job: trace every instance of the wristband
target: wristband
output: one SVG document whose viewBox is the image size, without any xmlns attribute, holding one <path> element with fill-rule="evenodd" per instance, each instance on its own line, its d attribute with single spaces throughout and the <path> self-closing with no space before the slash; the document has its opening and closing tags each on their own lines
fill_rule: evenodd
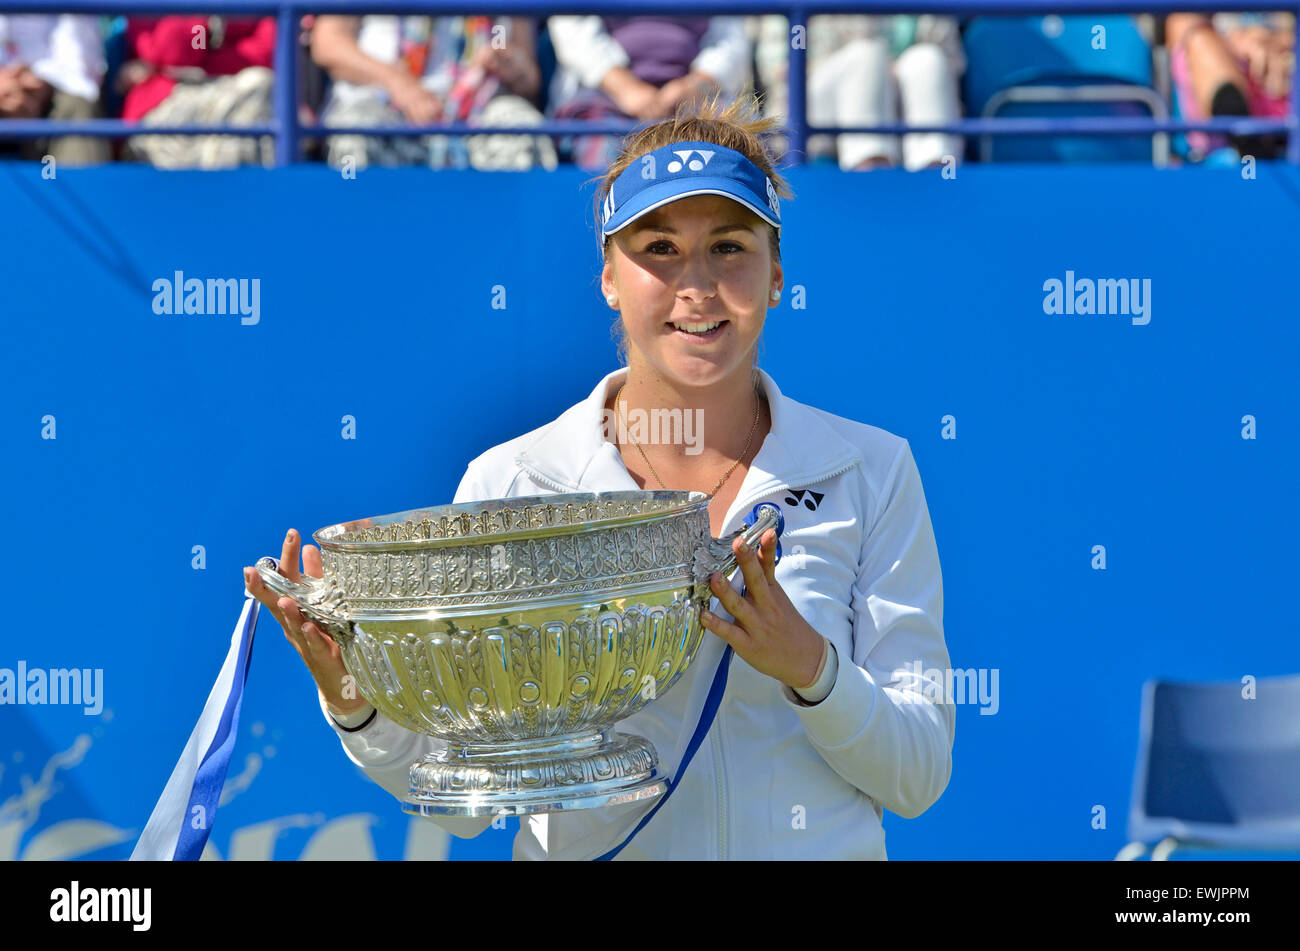
<svg viewBox="0 0 1300 951">
<path fill-rule="evenodd" d="M 343 732 L 354 733 L 366 728 L 375 718 L 377 714 L 377 709 L 372 707 L 369 715 L 360 724 L 353 726 L 348 726 L 342 723 L 332 714 L 329 715 L 337 728 Z"/>
<path fill-rule="evenodd" d="M 832 690 L 837 677 L 838 668 L 837 653 L 832 643 L 826 638 L 826 646 L 821 668 L 817 677 L 810 686 L 802 688 L 792 688 L 797 697 L 807 705 L 813 705 L 822 701 Z"/>
</svg>

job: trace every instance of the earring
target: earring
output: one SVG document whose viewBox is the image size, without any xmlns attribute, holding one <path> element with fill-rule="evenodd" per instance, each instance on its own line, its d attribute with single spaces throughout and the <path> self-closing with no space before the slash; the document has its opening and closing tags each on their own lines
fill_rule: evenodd
<svg viewBox="0 0 1300 951">
<path fill-rule="evenodd" d="M 615 304 L 617 299 L 616 296 L 611 294 L 606 296 L 606 301 L 612 308 Z"/>
<path fill-rule="evenodd" d="M 777 301 L 780 299 L 781 293 L 780 289 L 772 289 L 770 296 L 772 301 Z"/>
</svg>

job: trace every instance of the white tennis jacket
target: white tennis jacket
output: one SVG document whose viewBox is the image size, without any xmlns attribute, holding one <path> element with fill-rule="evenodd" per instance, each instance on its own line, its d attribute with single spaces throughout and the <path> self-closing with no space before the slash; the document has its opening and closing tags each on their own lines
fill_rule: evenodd
<svg viewBox="0 0 1300 951">
<path fill-rule="evenodd" d="M 786 520 L 776 578 L 806 621 L 834 644 L 839 668 L 830 694 L 808 706 L 789 689 L 732 654 L 725 693 L 710 731 L 682 776 L 679 767 L 726 644 L 708 630 L 695 659 L 677 685 L 615 728 L 650 739 L 660 756 L 660 765 L 677 783 L 670 799 L 618 854 L 617 859 L 886 859 L 882 809 L 909 818 L 919 816 L 938 799 L 949 781 L 956 712 L 938 680 L 950 665 L 942 627 L 942 580 L 936 544 L 918 470 L 906 440 L 875 427 L 832 415 L 784 396 L 767 373 L 759 370 L 773 421 L 726 518 L 724 533 L 734 532 L 758 501 L 780 504 Z M 588 397 L 546 425 L 488 450 L 469 463 L 454 502 L 543 494 L 637 489 L 615 445 L 605 440 L 601 426 L 606 398 L 627 378 L 625 367 L 607 375 Z M 658 801 L 523 817 L 514 844 L 514 859 L 591 859 L 618 845 Z M 406 797 L 411 763 L 441 743 L 377 716 L 358 733 L 343 732 L 327 712 L 320 706 L 350 759 L 396 798 Z M 489 827 L 490 817 L 431 819 L 457 836 L 471 838 Z M 710 610 L 731 619 L 715 598 Z"/>
</svg>

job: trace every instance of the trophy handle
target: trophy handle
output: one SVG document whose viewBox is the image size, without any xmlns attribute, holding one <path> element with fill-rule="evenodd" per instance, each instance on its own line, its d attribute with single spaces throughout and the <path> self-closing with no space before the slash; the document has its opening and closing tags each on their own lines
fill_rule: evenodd
<svg viewBox="0 0 1300 951">
<path fill-rule="evenodd" d="M 352 640 L 353 632 L 343 607 L 343 594 L 338 588 L 323 579 L 303 574 L 301 583 L 294 583 L 279 572 L 278 564 L 274 558 L 267 556 L 258 560 L 255 567 L 266 586 L 278 596 L 287 596 L 294 600 L 302 613 L 341 646 L 346 647 Z"/>
<path fill-rule="evenodd" d="M 696 600 L 707 602 L 712 596 L 708 580 L 715 571 L 727 576 L 737 567 L 737 561 L 731 544 L 740 536 L 749 547 L 756 548 L 761 537 L 769 529 L 775 528 L 777 535 L 776 559 L 778 563 L 781 555 L 779 540 L 784 528 L 784 518 L 779 506 L 768 501 L 755 505 L 746 519 L 747 527 L 720 539 L 710 539 L 696 552 L 694 562 L 694 595 Z"/>
</svg>

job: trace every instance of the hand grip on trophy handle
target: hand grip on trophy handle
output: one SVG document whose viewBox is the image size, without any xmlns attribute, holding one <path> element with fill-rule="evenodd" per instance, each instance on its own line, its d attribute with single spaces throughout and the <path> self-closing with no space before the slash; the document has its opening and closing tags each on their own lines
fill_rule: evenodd
<svg viewBox="0 0 1300 951">
<path fill-rule="evenodd" d="M 301 583 L 294 583 L 279 572 L 275 559 L 268 556 L 259 559 L 255 567 L 266 586 L 278 596 L 294 600 L 302 614 L 335 640 L 346 646 L 352 635 L 350 623 L 336 610 L 342 603 L 342 594 L 325 580 L 303 574 Z"/>
<path fill-rule="evenodd" d="M 784 518 L 779 506 L 765 501 L 755 506 L 751 512 L 752 522 L 747 528 L 737 531 L 722 539 L 711 539 L 695 555 L 695 581 L 696 597 L 706 600 L 712 596 L 708 583 L 709 578 L 715 571 L 725 576 L 734 571 L 738 563 L 731 544 L 740 536 L 748 547 L 757 548 L 761 538 L 768 529 L 776 529 L 778 539 L 777 560 L 780 556 L 779 540 L 784 528 Z"/>
</svg>

